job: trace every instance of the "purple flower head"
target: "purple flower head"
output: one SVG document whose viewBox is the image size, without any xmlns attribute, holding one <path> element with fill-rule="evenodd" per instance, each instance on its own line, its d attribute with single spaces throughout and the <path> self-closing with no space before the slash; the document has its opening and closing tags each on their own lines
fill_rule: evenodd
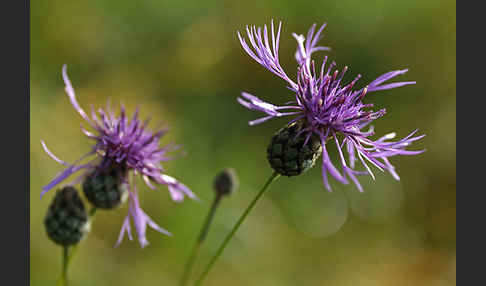
<svg viewBox="0 0 486 286">
<path fill-rule="evenodd" d="M 84 170 L 81 175 L 69 183 L 69 185 L 76 184 L 94 170 L 102 170 L 113 166 L 117 166 L 128 171 L 125 182 L 129 187 L 129 210 L 121 231 L 118 243 L 122 240 L 124 232 L 127 231 L 131 240 L 129 217 L 132 218 L 138 235 L 138 239 L 142 247 L 148 244 L 145 235 L 147 225 L 160 232 L 166 234 L 170 234 L 156 225 L 140 207 L 134 180 L 129 180 L 130 173 L 134 175 L 139 174 L 151 189 L 155 189 L 157 185 L 166 185 L 173 200 L 180 203 L 186 196 L 196 200 L 195 195 L 184 185 L 172 177 L 166 175 L 161 163 L 172 159 L 167 153 L 178 148 L 172 144 L 159 148 L 159 140 L 168 130 L 164 129 L 154 132 L 147 129 L 149 120 L 141 121 L 138 116 L 138 108 L 130 120 L 122 105 L 120 113 L 116 117 L 108 102 L 106 109 L 99 108 L 97 113 L 92 106 L 91 117 L 82 109 L 76 99 L 74 91 L 66 71 L 66 64 L 62 70 L 63 79 L 65 84 L 65 90 L 74 108 L 94 131 L 89 131 L 81 125 L 81 130 L 86 136 L 94 141 L 92 150 L 71 165 L 57 158 L 47 147 L 45 143 L 41 141 L 43 147 L 46 153 L 57 162 L 67 167 L 42 189 L 41 197 L 48 191 L 78 171 Z M 92 157 L 88 162 L 81 164 L 87 157 Z"/>
<path fill-rule="evenodd" d="M 295 99 L 282 106 L 273 105 L 245 92 L 236 100 L 247 108 L 265 113 L 264 117 L 249 122 L 250 125 L 259 124 L 272 118 L 292 115 L 294 117 L 288 124 L 300 120 L 305 121 L 305 127 L 302 131 L 306 136 L 306 143 L 313 133 L 319 136 L 322 147 L 322 174 L 325 187 L 331 192 L 331 187 L 327 177 L 328 173 L 341 183 L 346 184 L 350 178 L 361 192 L 362 188 L 356 177 L 358 175 L 370 175 L 374 180 L 374 175 L 367 163 L 373 165 L 382 171 L 388 171 L 396 180 L 400 180 L 394 167 L 389 161 L 389 157 L 397 155 L 415 155 L 425 151 L 410 151 L 404 149 L 411 143 L 424 137 L 425 135 L 415 136 L 416 130 L 403 139 L 396 141 L 388 141 L 396 137 L 394 132 L 375 140 L 368 138 L 375 134 L 372 126 L 366 131 L 362 130 L 374 120 L 381 117 L 385 114 L 385 108 L 377 111 L 370 110 L 373 104 L 363 102 L 365 95 L 370 92 L 390 89 L 416 83 L 406 82 L 384 83 L 399 75 L 404 74 L 407 70 L 392 71 L 382 75 L 361 89 L 352 89 L 361 75 L 356 76 L 350 83 L 344 84 L 342 80 L 348 68 L 344 67 L 342 71 L 333 70 L 337 63 L 333 62 L 326 67 L 327 55 L 324 59 L 319 70 L 311 56 L 314 52 L 329 49 L 317 45 L 326 24 L 322 25 L 316 33 L 316 24 L 312 25 L 306 36 L 293 34 L 297 42 L 297 49 L 295 56 L 298 65 L 296 82 L 289 78 L 279 63 L 279 57 L 278 53 L 281 28 L 281 21 L 275 36 L 275 28 L 272 20 L 270 38 L 266 24 L 263 28 L 253 26 L 245 28 L 249 44 L 238 31 L 239 40 L 246 53 L 264 67 L 287 82 L 289 88 L 295 95 Z M 326 142 L 333 139 L 337 147 L 341 171 L 333 164 L 326 149 Z M 359 171 L 354 168 L 358 159 L 364 167 L 365 171 Z M 344 155 L 343 148 L 347 151 L 347 161 Z M 338 135 L 342 138 L 340 142 Z"/>
</svg>

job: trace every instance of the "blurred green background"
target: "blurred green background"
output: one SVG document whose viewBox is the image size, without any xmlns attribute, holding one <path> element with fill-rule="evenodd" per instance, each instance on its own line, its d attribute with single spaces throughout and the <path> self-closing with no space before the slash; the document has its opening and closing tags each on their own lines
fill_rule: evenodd
<svg viewBox="0 0 486 286">
<path fill-rule="evenodd" d="M 235 32 L 247 24 L 266 25 L 272 18 L 284 21 L 280 53 L 281 62 L 289 75 L 295 75 L 296 67 L 293 57 L 296 44 L 290 32 L 305 33 L 312 23 L 328 22 L 321 44 L 333 47 L 328 54 L 339 66 L 349 65 L 348 80 L 361 73 L 360 87 L 386 71 L 409 67 L 410 71 L 399 80 L 417 80 L 417 85 L 372 94 L 366 98 L 378 108 L 386 108 L 389 114 L 374 123 L 378 136 L 394 131 L 402 138 L 415 128 L 428 135 L 411 149 L 427 148 L 427 152 L 419 156 L 391 158 L 403 180 L 396 182 L 388 175 L 378 177 L 374 184 L 369 177 L 360 178 L 367 192 L 361 194 L 352 186 L 342 186 L 333 181 L 334 193 L 324 190 L 319 166 L 298 177 L 281 179 L 274 183 L 233 239 L 209 275 L 205 285 L 456 285 L 456 1 L 387 1 L 383 0 L 301 1 L 184 1 L 162 0 L 119 1 L 105 0 L 75 1 L 46 0 L 31 2 L 31 81 L 30 114 L 31 136 L 30 253 L 31 285 L 54 285 L 61 268 L 61 249 L 46 238 L 43 219 L 54 192 L 39 200 L 40 189 L 62 168 L 42 151 L 40 140 L 44 140 L 57 156 L 71 163 L 87 151 L 92 143 L 80 133 L 81 118 L 73 109 L 63 91 L 60 66 L 65 63 L 82 107 L 103 106 L 109 97 L 113 103 L 123 102 L 131 113 L 139 104 L 142 117 L 152 117 L 152 128 L 159 122 L 168 123 L 172 129 L 162 143 L 175 142 L 181 144 L 187 155 L 166 164 L 169 174 L 183 181 L 202 199 L 201 203 L 187 200 L 181 204 L 173 203 L 166 188 L 151 192 L 140 182 L 142 206 L 156 222 L 173 233 L 173 238 L 148 230 L 149 246 L 142 250 L 136 242 L 125 241 L 118 249 L 114 247 L 127 207 L 98 213 L 90 234 L 82 243 L 70 270 L 72 285 L 176 285 L 213 196 L 211 187 L 213 176 L 224 167 L 231 166 L 237 170 L 240 180 L 239 192 L 221 204 L 196 269 L 201 270 L 249 202 L 271 173 L 265 152 L 270 136 L 288 121 L 279 118 L 252 128 L 246 122 L 262 115 L 237 105 L 236 98 L 243 90 L 278 104 L 293 98 L 282 81 L 250 59 L 239 45 Z M 320 60 L 326 53 L 318 53 L 315 58 Z M 336 157 L 336 150 L 331 148 L 331 156 Z"/>
</svg>

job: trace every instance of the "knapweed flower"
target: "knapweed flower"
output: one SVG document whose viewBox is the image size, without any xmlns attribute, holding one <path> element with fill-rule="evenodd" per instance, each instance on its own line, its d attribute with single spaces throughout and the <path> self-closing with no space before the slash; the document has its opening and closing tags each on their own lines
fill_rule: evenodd
<svg viewBox="0 0 486 286">
<path fill-rule="evenodd" d="M 352 81 L 347 84 L 341 83 L 348 68 L 344 67 L 342 71 L 333 70 L 337 63 L 333 62 L 326 67 L 327 55 L 324 59 L 319 70 L 311 56 L 314 52 L 328 49 L 317 44 L 326 25 L 324 23 L 316 33 L 316 24 L 312 25 L 306 36 L 293 34 L 297 42 L 297 49 L 295 56 L 297 63 L 297 81 L 292 80 L 280 65 L 278 52 L 281 27 L 280 22 L 276 35 L 274 26 L 272 21 L 270 38 L 266 24 L 263 28 L 253 26 L 245 28 L 249 44 L 238 31 L 238 36 L 242 46 L 248 55 L 261 65 L 288 83 L 288 87 L 295 95 L 295 99 L 282 106 L 278 106 L 264 101 L 246 92 L 242 92 L 242 97 L 238 98 L 239 103 L 252 110 L 263 112 L 267 116 L 248 122 L 251 126 L 276 117 L 295 116 L 288 124 L 299 122 L 302 126 L 294 137 L 305 136 L 304 146 L 313 138 L 319 139 L 322 150 L 322 174 L 325 187 L 331 190 L 327 175 L 329 174 L 341 183 L 348 184 L 348 178 L 352 180 L 361 192 L 362 187 L 356 177 L 358 175 L 370 175 L 374 180 L 374 175 L 367 163 L 373 165 L 382 171 L 388 171 L 395 179 L 400 180 L 394 167 L 389 161 L 389 157 L 397 155 L 416 155 L 424 151 L 410 151 L 405 149 L 411 142 L 421 139 L 425 135 L 415 136 L 417 129 L 401 140 L 395 141 L 388 141 L 395 137 L 395 133 L 388 134 L 376 140 L 369 139 L 375 133 L 372 126 L 367 130 L 362 130 L 376 119 L 382 117 L 385 113 L 385 108 L 378 111 L 369 110 L 374 104 L 362 102 L 367 93 L 381 90 L 385 90 L 416 83 L 411 81 L 388 83 L 384 83 L 397 76 L 406 73 L 407 69 L 388 72 L 380 76 L 364 87 L 356 90 L 353 88 L 361 75 L 356 76 Z M 326 140 L 333 140 L 337 148 L 341 171 L 336 168 L 329 156 L 326 145 Z M 355 169 L 355 162 L 359 159 L 366 171 L 359 171 Z M 343 147 L 348 154 L 347 161 L 344 155 Z M 294 174 L 284 173 L 289 176 Z"/>
<path fill-rule="evenodd" d="M 138 116 L 138 107 L 132 118 L 128 118 L 122 104 L 120 113 L 116 117 L 108 102 L 106 109 L 99 108 L 97 113 L 92 106 L 91 118 L 82 109 L 76 99 L 74 90 L 69 79 L 64 64 L 62 72 L 66 92 L 74 108 L 95 132 L 89 131 L 81 126 L 82 132 L 89 138 L 95 141 L 89 153 L 83 156 L 74 163 L 69 164 L 57 158 L 47 147 L 44 142 L 41 142 L 46 153 L 57 162 L 68 167 L 61 172 L 47 185 L 43 188 L 41 196 L 76 172 L 83 170 L 82 174 L 67 185 L 72 185 L 84 179 L 89 179 L 100 174 L 108 174 L 114 168 L 120 171 L 116 174 L 123 174 L 122 179 L 119 183 L 127 186 L 130 200 L 128 213 L 123 224 L 117 244 L 121 242 L 126 231 L 131 241 L 130 217 L 132 218 L 138 237 L 139 244 L 143 247 L 148 244 L 145 233 L 147 225 L 160 232 L 169 235 L 170 233 L 158 226 L 140 207 L 137 190 L 135 186 L 134 176 L 138 174 L 142 177 L 148 187 L 155 189 L 157 184 L 167 186 L 173 200 L 180 203 L 186 195 L 190 198 L 197 198 L 190 189 L 169 175 L 164 174 L 165 170 L 160 163 L 170 160 L 169 151 L 175 150 L 177 146 L 170 144 L 163 147 L 159 147 L 159 140 L 168 130 L 164 129 L 154 132 L 147 129 L 149 120 L 142 122 Z M 95 157 L 83 164 L 79 163 L 91 156 Z M 91 187 L 95 183 L 90 183 Z"/>
</svg>

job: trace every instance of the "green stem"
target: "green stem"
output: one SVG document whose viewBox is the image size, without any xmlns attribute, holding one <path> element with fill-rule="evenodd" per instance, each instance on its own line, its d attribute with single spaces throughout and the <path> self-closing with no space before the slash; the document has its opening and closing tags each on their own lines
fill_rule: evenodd
<svg viewBox="0 0 486 286">
<path fill-rule="evenodd" d="M 204 271 L 194 285 L 200 285 L 211 269 L 214 264 L 222 253 L 228 243 L 234 235 L 242 223 L 248 215 L 255 205 L 260 198 L 264 193 L 270 184 L 275 180 L 281 176 L 276 172 L 274 172 L 267 181 L 263 187 L 256 196 L 244 212 L 230 232 L 225 239 L 219 248 L 206 267 Z"/>
<path fill-rule="evenodd" d="M 63 252 L 63 269 L 61 277 L 58 280 L 57 286 L 66 286 L 68 285 L 67 276 L 67 271 L 70 264 L 77 251 L 78 247 L 78 244 L 72 246 L 70 251 L 68 251 L 68 247 L 66 246 L 64 247 Z M 94 218 L 97 209 L 98 208 L 94 207 L 90 210 L 88 218 L 88 223 L 91 223 Z"/>
<path fill-rule="evenodd" d="M 191 275 L 192 270 L 195 262 L 199 254 L 201 246 L 208 232 L 216 210 L 222 197 L 218 192 L 215 196 L 209 212 L 206 217 L 204 223 L 197 241 L 193 248 L 189 259 L 186 265 L 179 285 L 182 286 L 186 285 Z"/>
<path fill-rule="evenodd" d="M 63 249 L 63 262 L 62 279 L 63 281 L 65 286 L 69 285 L 68 284 L 67 270 L 68 258 L 68 252 L 69 248 L 68 246 L 64 246 Z"/>
<path fill-rule="evenodd" d="M 97 207 L 92 207 L 89 213 L 89 220 L 92 220 L 94 215 L 95 215 L 96 211 L 97 211 Z"/>
</svg>

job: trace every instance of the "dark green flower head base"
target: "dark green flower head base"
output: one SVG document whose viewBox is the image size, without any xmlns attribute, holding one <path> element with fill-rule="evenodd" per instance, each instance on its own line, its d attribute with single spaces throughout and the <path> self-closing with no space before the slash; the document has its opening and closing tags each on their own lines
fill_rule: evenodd
<svg viewBox="0 0 486 286">
<path fill-rule="evenodd" d="M 84 193 L 89 202 L 98 208 L 105 209 L 112 209 L 117 207 L 127 199 L 128 195 L 126 179 L 126 169 L 113 163 L 111 166 L 105 169 L 98 169 L 86 177 L 82 185 Z"/>
<path fill-rule="evenodd" d="M 46 231 L 50 239 L 59 245 L 66 246 L 77 244 L 89 230 L 88 218 L 82 201 L 80 198 L 76 189 L 68 186 L 58 191 L 54 199 L 51 203 L 44 221 Z"/>
<path fill-rule="evenodd" d="M 301 132 L 303 124 L 303 121 L 297 121 L 279 130 L 272 138 L 267 150 L 267 158 L 272 168 L 279 174 L 287 176 L 294 176 L 299 175 L 304 172 L 313 167 L 317 159 L 322 154 L 322 149 L 318 135 L 312 134 L 311 136 L 305 145 L 304 145 L 308 132 Z"/>
</svg>

